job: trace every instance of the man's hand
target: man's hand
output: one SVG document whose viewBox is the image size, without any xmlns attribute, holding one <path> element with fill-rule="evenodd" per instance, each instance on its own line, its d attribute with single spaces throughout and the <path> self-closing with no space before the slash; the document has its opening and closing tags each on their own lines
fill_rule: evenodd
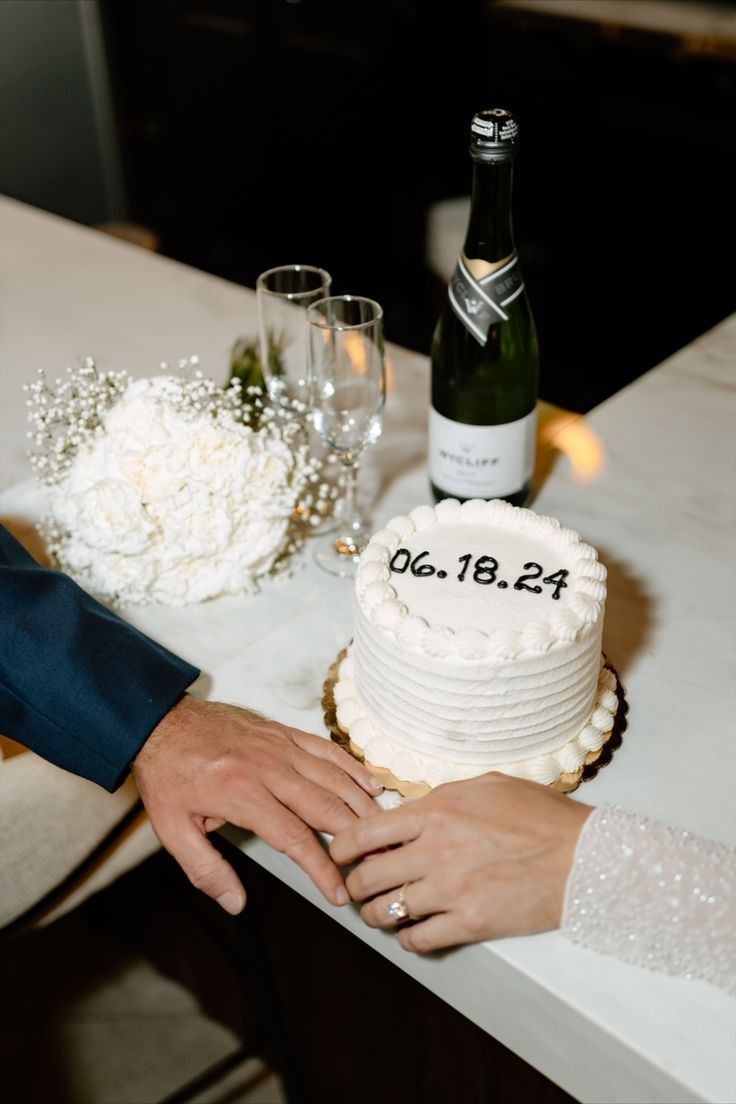
<svg viewBox="0 0 736 1104">
<path fill-rule="evenodd" d="M 178 862 L 194 886 L 211 896 L 228 912 L 236 915 L 245 905 L 245 890 L 233 869 L 206 838 L 206 834 L 228 822 L 250 830 L 298 863 L 330 902 L 340 905 L 350 900 L 341 874 L 324 849 L 312 829 L 335 833 L 346 830 L 355 820 L 378 811 L 371 797 L 383 789 L 365 768 L 328 740 L 287 727 L 240 708 L 185 696 L 163 719 L 140 750 L 131 770 L 159 841 Z"/>
<path fill-rule="evenodd" d="M 368 926 L 386 928 L 397 926 L 387 909 L 402 887 L 411 920 L 417 921 L 398 930 L 398 940 L 406 950 L 424 953 L 453 945 L 547 930 L 559 926 L 566 882 L 580 830 L 591 809 L 544 786 L 492 772 L 470 780 L 439 786 L 425 797 L 350 825 L 331 842 L 330 853 L 341 867 L 366 856 L 346 880 L 353 899 L 365 902 L 360 913 Z"/>
</svg>

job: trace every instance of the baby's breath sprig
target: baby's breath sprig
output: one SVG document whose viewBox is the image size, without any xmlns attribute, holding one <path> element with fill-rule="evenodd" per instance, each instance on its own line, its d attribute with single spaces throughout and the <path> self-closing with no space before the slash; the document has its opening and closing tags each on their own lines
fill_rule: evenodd
<svg viewBox="0 0 736 1104">
<path fill-rule="evenodd" d="M 278 437 L 288 445 L 294 458 L 294 483 L 298 485 L 298 500 L 292 515 L 293 530 L 292 535 L 293 544 L 288 549 L 289 554 L 295 553 L 303 539 L 303 527 L 316 527 L 321 520 L 333 513 L 340 489 L 325 479 L 324 468 L 336 459 L 330 454 L 320 460 L 310 452 L 306 427 L 307 406 L 299 400 L 282 398 L 278 404 L 270 403 L 262 389 L 251 385 L 245 389 L 241 415 L 245 424 L 258 431 Z M 243 386 L 237 377 L 232 377 L 228 388 L 237 391 Z"/>
<path fill-rule="evenodd" d="M 23 386 L 27 394 L 28 419 L 32 427 L 26 434 L 34 446 L 29 453 L 29 460 L 39 479 L 47 485 L 57 484 L 71 465 L 80 447 L 95 435 L 102 432 L 102 418 L 128 386 L 129 376 L 125 371 L 99 371 L 92 357 L 86 357 L 76 365 L 67 367 L 66 378 L 58 378 L 51 385 L 43 368 L 38 370 L 38 380 Z"/>
</svg>

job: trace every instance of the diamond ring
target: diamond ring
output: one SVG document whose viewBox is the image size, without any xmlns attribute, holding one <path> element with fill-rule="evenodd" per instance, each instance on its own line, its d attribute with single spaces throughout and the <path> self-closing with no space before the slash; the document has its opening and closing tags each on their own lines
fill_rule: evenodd
<svg viewBox="0 0 736 1104">
<path fill-rule="evenodd" d="M 405 894 L 406 883 L 398 892 L 397 897 L 387 904 L 387 910 L 390 918 L 395 922 L 399 922 L 409 918 L 409 910 L 406 903 Z"/>
</svg>

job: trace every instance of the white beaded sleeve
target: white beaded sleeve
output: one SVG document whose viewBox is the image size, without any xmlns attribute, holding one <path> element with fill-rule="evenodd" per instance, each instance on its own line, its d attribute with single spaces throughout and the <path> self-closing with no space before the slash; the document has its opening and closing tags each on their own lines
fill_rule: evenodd
<svg viewBox="0 0 736 1104">
<path fill-rule="evenodd" d="M 632 963 L 669 974 L 704 980 L 736 994 L 736 852 L 727 846 L 605 804 L 594 810 L 583 825 L 566 888 L 561 931 L 571 941 Z"/>
</svg>

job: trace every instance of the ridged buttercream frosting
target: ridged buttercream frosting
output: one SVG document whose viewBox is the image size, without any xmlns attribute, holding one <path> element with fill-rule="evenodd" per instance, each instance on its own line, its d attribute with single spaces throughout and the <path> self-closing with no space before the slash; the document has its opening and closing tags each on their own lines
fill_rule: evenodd
<svg viewBox="0 0 736 1104">
<path fill-rule="evenodd" d="M 442 501 L 435 507 L 419 506 L 407 516 L 395 517 L 374 536 L 362 555 L 354 591 L 354 637 L 334 688 L 338 720 L 373 765 L 385 767 L 405 781 L 436 784 L 497 770 L 542 782 L 554 782 L 561 773 L 577 771 L 591 751 L 598 751 L 611 727 L 617 704 L 615 675 L 602 666 L 601 645 L 607 574 L 594 549 L 554 519 L 497 500 Z"/>
</svg>

